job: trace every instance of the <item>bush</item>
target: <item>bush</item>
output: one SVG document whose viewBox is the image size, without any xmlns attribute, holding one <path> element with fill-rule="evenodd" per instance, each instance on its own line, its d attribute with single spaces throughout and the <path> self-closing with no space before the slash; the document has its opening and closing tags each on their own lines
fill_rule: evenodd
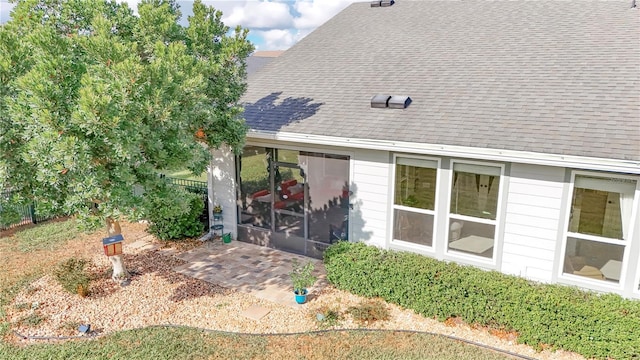
<svg viewBox="0 0 640 360">
<path fill-rule="evenodd" d="M 85 270 L 87 264 L 87 260 L 71 258 L 58 265 L 58 266 L 54 271 L 54 276 L 64 289 L 71 293 L 80 295 L 81 296 L 87 296 L 89 292 L 89 288 L 90 278 L 88 274 Z"/>
<path fill-rule="evenodd" d="M 354 320 L 360 323 L 368 322 L 372 322 L 380 320 L 388 320 L 390 315 L 385 303 L 381 301 L 377 300 L 365 300 L 356 306 L 352 306 L 347 309 L 347 313 L 351 314 Z"/>
<path fill-rule="evenodd" d="M 200 236 L 204 230 L 204 225 L 200 222 L 199 218 L 202 213 L 204 208 L 204 204 L 201 196 L 169 185 L 164 185 L 158 189 L 145 195 L 145 200 L 146 216 L 150 224 L 148 231 L 163 240 L 178 239 Z"/>
<path fill-rule="evenodd" d="M 326 328 L 336 326 L 343 320 L 343 316 L 340 312 L 339 308 L 332 306 L 327 305 L 323 305 L 315 311 L 315 318 L 319 323 L 320 327 Z"/>
<path fill-rule="evenodd" d="M 640 358 L 640 338 L 635 332 L 640 323 L 640 302 L 626 299 L 614 294 L 598 294 L 567 286 L 535 283 L 522 278 L 453 263 L 447 263 L 416 254 L 384 250 L 361 243 L 340 242 L 329 247 L 325 253 L 324 259 L 328 280 L 338 288 L 369 297 L 378 297 L 406 308 L 410 308 L 426 317 L 436 317 L 442 321 L 451 317 L 461 318 L 465 322 L 507 331 L 514 331 L 519 334 L 518 341 L 539 348 L 563 349 L 579 353 L 588 358 L 608 359 Z"/>
</svg>

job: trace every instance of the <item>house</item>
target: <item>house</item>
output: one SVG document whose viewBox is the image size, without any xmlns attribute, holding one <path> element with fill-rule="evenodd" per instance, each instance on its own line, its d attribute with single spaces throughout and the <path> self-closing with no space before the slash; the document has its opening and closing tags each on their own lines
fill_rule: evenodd
<svg viewBox="0 0 640 360">
<path fill-rule="evenodd" d="M 225 149 L 214 151 L 211 167 L 211 198 L 225 207 L 225 226 L 239 240 L 317 257 L 335 240 L 361 241 L 384 248 L 415 252 L 434 258 L 494 270 L 542 282 L 566 284 L 640 299 L 640 11 L 628 1 L 428 1 L 397 0 L 391 7 L 375 2 L 354 3 L 251 76 L 244 100 L 246 121 L 250 128 L 243 154 L 236 158 Z"/>
<path fill-rule="evenodd" d="M 276 51 L 256 51 L 252 53 L 250 57 L 248 57 L 246 62 L 247 66 L 247 73 L 249 76 L 251 75 L 270 62 L 277 57 L 282 54 L 283 51 L 280 50 Z"/>
</svg>

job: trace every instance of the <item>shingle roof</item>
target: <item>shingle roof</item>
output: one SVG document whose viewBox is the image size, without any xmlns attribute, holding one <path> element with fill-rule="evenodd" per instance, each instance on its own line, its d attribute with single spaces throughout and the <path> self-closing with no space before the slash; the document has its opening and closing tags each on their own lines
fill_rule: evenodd
<svg viewBox="0 0 640 360">
<path fill-rule="evenodd" d="M 251 77 L 245 97 L 245 118 L 252 129 L 379 140 L 388 140 L 502 149 L 640 161 L 640 9 L 630 9 L 630 1 L 476 1 L 418 1 L 398 0 L 392 7 L 371 8 L 368 2 L 351 5 Z M 375 94 L 408 95 L 414 101 L 406 110 L 372 109 L 369 101 Z"/>
<path fill-rule="evenodd" d="M 255 51 L 252 55 L 248 57 L 246 61 L 247 67 L 247 74 L 251 75 L 269 63 L 275 58 L 282 54 L 283 51 Z"/>
</svg>

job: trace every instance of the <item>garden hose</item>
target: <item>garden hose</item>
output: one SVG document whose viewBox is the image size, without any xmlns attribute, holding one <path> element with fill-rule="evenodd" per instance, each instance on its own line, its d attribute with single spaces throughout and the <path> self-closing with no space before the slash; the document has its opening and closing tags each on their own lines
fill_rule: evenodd
<svg viewBox="0 0 640 360">
<path fill-rule="evenodd" d="M 183 325 L 163 324 L 161 325 L 153 325 L 129 329 L 125 331 L 141 330 L 147 328 L 174 328 L 198 330 L 203 332 L 237 336 L 258 336 L 262 337 L 281 336 L 291 336 L 321 334 L 325 333 L 352 332 L 392 332 L 416 334 L 422 334 L 447 338 L 451 340 L 459 341 L 476 347 L 489 350 L 520 359 L 529 360 L 537 360 L 528 356 L 519 354 L 488 345 L 465 339 L 450 335 L 440 334 L 427 331 L 410 330 L 374 329 L 362 328 L 348 329 L 348 328 L 316 330 L 301 332 L 271 333 L 250 333 L 215 330 Z M 32 336 L 20 334 L 16 331 L 12 331 L 16 336 L 24 340 L 46 340 L 53 341 L 60 340 L 96 338 L 102 336 L 94 333 L 85 335 L 71 336 Z"/>
</svg>

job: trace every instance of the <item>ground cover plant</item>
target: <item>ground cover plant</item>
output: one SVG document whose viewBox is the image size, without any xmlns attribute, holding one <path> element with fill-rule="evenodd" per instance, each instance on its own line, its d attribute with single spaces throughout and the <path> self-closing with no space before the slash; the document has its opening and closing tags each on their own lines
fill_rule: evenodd
<svg viewBox="0 0 640 360">
<path fill-rule="evenodd" d="M 84 297 L 88 295 L 89 291 L 90 276 L 86 270 L 87 260 L 79 258 L 69 258 L 58 265 L 54 270 L 54 275 L 63 288 L 69 292 Z"/>
<path fill-rule="evenodd" d="M 579 353 L 589 358 L 608 359 L 628 359 L 640 357 L 640 337 L 635 333 L 640 323 L 640 301 L 626 300 L 614 294 L 597 294 L 566 286 L 534 283 L 518 277 L 440 261 L 416 254 L 385 250 L 359 243 L 341 242 L 330 247 L 325 253 L 325 264 L 328 280 L 338 288 L 369 297 L 377 297 L 413 310 L 427 317 L 435 317 L 441 320 L 456 318 L 470 324 L 490 327 L 497 330 L 518 333 L 518 341 L 539 348 L 558 348 Z"/>
</svg>

